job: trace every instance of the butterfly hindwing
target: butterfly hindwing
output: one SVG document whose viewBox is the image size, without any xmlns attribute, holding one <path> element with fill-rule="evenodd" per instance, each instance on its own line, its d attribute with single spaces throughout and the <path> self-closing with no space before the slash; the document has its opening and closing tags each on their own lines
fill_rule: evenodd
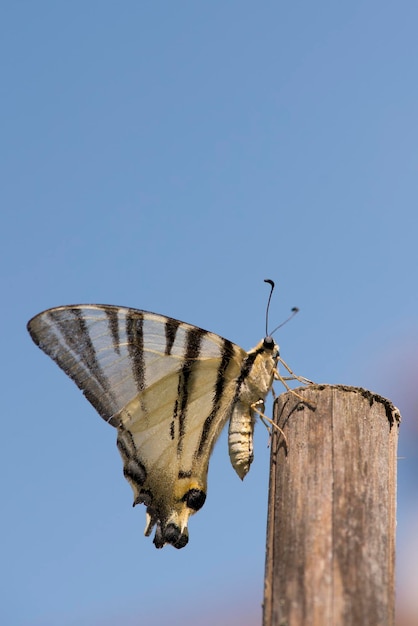
<svg viewBox="0 0 418 626">
<path fill-rule="evenodd" d="M 228 340 L 195 326 L 164 316 L 134 309 L 104 305 L 75 305 L 54 308 L 40 314 L 29 321 L 28 328 L 35 343 L 54 360 L 79 387 L 104 420 L 118 429 L 118 448 L 124 462 L 124 474 L 134 491 L 134 504 L 143 503 L 147 506 L 147 535 L 156 524 L 155 545 L 160 548 L 167 542 L 181 549 L 188 541 L 187 518 L 202 507 L 206 497 L 208 465 L 213 446 L 227 420 L 231 419 L 230 436 L 230 454 L 233 465 L 241 478 L 247 472 L 252 459 L 252 430 L 255 422 L 251 403 L 261 401 L 271 387 L 278 356 L 275 343 L 267 349 L 263 342 L 248 353 Z"/>
</svg>

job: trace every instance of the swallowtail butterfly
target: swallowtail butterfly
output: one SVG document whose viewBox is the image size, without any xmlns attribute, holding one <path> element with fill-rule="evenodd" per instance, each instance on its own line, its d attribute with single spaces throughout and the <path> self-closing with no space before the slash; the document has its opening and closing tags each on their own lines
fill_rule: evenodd
<svg viewBox="0 0 418 626">
<path fill-rule="evenodd" d="M 256 414 L 262 412 L 264 399 L 270 390 L 274 379 L 285 380 L 278 374 L 279 347 L 269 334 L 249 352 L 216 334 L 166 316 L 136 309 L 105 305 L 68 305 L 45 310 L 29 321 L 28 330 L 33 340 L 75 382 L 103 419 L 117 429 L 117 445 L 122 458 L 124 475 L 133 489 L 135 504 L 146 504 L 146 537 L 156 527 L 154 543 L 158 549 L 168 543 L 177 548 L 183 548 L 188 542 L 188 518 L 202 507 L 206 498 L 209 457 L 222 429 L 229 421 L 229 454 L 232 465 L 241 479 L 245 478 L 253 458 L 253 432 Z"/>
</svg>

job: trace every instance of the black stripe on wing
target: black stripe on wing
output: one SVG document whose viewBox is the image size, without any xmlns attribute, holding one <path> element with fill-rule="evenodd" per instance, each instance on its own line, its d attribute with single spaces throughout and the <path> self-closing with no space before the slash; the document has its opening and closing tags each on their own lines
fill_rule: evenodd
<svg viewBox="0 0 418 626">
<path fill-rule="evenodd" d="M 236 382 L 236 387 L 233 401 L 230 408 L 230 413 L 238 400 L 240 395 L 242 386 L 244 382 L 251 372 L 254 365 L 256 359 L 261 353 L 265 351 L 262 347 L 257 350 L 250 352 L 244 362 L 239 375 Z"/>
<path fill-rule="evenodd" d="M 167 318 L 165 326 L 165 334 L 166 340 L 165 353 L 168 357 L 170 355 L 176 336 L 178 328 L 180 325 L 179 321 L 172 318 Z"/>
<path fill-rule="evenodd" d="M 205 420 L 196 456 L 199 457 L 204 453 L 208 439 L 213 439 L 210 436 L 213 429 L 217 429 L 216 417 L 220 408 L 223 394 L 227 381 L 225 374 L 231 360 L 234 356 L 234 344 L 228 340 L 223 339 L 223 344 L 220 363 L 218 368 L 214 394 L 211 411 Z"/>
<path fill-rule="evenodd" d="M 144 335 L 143 333 L 144 317 L 143 313 L 139 311 L 134 311 L 126 316 L 126 331 L 128 342 L 127 347 L 131 361 L 132 373 L 137 386 L 138 392 L 144 391 L 145 385 L 145 371 L 144 348 Z"/>
<path fill-rule="evenodd" d="M 119 318 L 117 309 L 107 307 L 103 309 L 105 313 L 108 320 L 110 335 L 112 338 L 112 342 L 113 348 L 118 355 L 122 354 L 120 348 Z"/>
<path fill-rule="evenodd" d="M 194 368 L 198 365 L 198 360 L 201 348 L 201 343 L 204 336 L 208 334 L 207 331 L 197 327 L 189 327 L 186 333 L 186 343 L 183 363 L 179 371 L 178 388 L 177 387 L 178 394 L 175 402 L 172 421 L 170 427 L 170 434 L 173 439 L 176 431 L 175 427 L 177 422 L 178 429 L 177 448 L 177 453 L 180 455 L 182 451 L 184 438 L 188 399 L 192 391 L 195 380 L 193 373 Z"/>
<path fill-rule="evenodd" d="M 44 314 L 46 322 L 40 326 L 39 334 L 35 332 L 35 336 L 31 333 L 36 342 L 78 386 L 89 401 L 104 419 L 108 420 L 114 412 L 110 410 L 109 404 L 113 403 L 116 407 L 116 400 L 111 389 L 111 384 L 100 364 L 94 344 L 91 339 L 89 326 L 84 313 L 81 309 L 68 307 L 63 309 L 52 309 Z M 58 334 L 53 334 L 54 329 L 58 331 Z"/>
</svg>

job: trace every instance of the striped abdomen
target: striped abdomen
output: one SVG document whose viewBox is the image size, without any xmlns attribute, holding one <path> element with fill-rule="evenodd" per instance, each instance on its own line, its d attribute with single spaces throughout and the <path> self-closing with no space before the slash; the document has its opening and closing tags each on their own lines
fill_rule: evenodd
<svg viewBox="0 0 418 626">
<path fill-rule="evenodd" d="M 254 457 L 253 452 L 253 434 L 255 422 L 254 413 L 252 409 L 246 403 L 238 402 L 233 411 L 229 424 L 229 436 L 228 440 L 230 461 L 241 480 L 245 477 L 249 470 Z"/>
</svg>

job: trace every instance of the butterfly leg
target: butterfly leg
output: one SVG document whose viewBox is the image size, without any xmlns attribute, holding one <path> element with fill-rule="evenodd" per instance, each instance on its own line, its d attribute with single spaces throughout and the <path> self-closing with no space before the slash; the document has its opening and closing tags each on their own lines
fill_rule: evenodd
<svg viewBox="0 0 418 626">
<path fill-rule="evenodd" d="M 280 363 L 284 366 L 291 375 L 292 376 L 284 377 L 279 373 L 278 369 L 275 369 L 274 374 L 274 378 L 282 383 L 285 388 L 288 391 L 304 402 L 306 402 L 306 399 L 291 388 L 287 383 L 287 381 L 297 380 L 303 384 L 306 385 L 314 384 L 313 381 L 301 376 L 297 376 L 281 358 L 279 358 Z M 275 399 L 276 399 L 275 393 L 273 394 Z"/>
<path fill-rule="evenodd" d="M 310 384 L 315 384 L 311 380 L 306 378 L 306 377 L 296 375 L 287 364 L 280 356 L 279 359 L 280 362 L 288 372 L 291 376 L 289 377 L 281 377 L 278 371 L 277 370 L 278 378 L 276 378 L 282 381 L 282 382 L 286 380 L 296 380 L 302 383 L 303 384 L 309 385 Z"/>
<path fill-rule="evenodd" d="M 250 406 L 252 410 L 257 413 L 265 427 L 266 427 L 268 431 L 270 436 L 268 445 L 269 447 L 272 435 L 272 431 L 270 426 L 276 429 L 283 436 L 286 446 L 288 446 L 287 438 L 283 430 L 271 419 L 265 415 L 259 407 L 261 405 L 264 410 L 264 404 L 263 400 L 259 400 Z"/>
</svg>

